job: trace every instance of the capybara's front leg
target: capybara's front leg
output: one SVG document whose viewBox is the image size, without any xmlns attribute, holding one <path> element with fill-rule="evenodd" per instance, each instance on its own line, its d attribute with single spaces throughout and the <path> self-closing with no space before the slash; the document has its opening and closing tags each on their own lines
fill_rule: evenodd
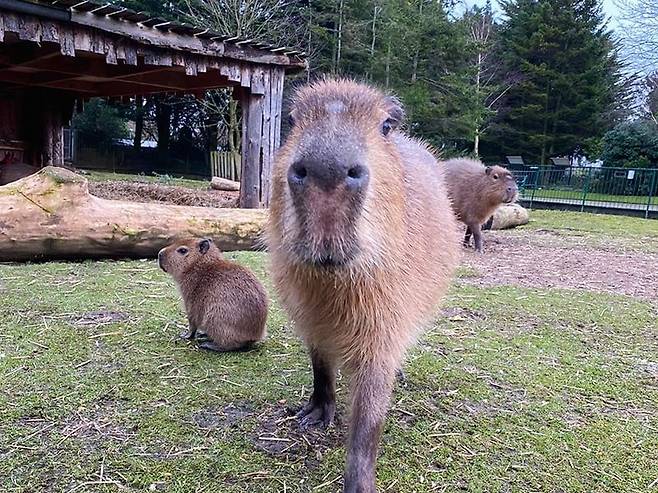
<svg viewBox="0 0 658 493">
<path fill-rule="evenodd" d="M 311 349 L 311 357 L 313 369 L 314 385 L 313 392 L 308 403 L 301 409 L 297 415 L 303 427 L 314 426 L 328 427 L 333 421 L 336 407 L 335 402 L 335 384 L 336 372 L 334 364 L 331 360 L 316 349 Z"/>
<path fill-rule="evenodd" d="M 471 227 L 469 226 L 467 226 L 463 242 L 463 246 L 467 248 L 470 246 L 470 242 L 472 233 Z"/>
<path fill-rule="evenodd" d="M 395 366 L 382 362 L 373 362 L 362 365 L 352 376 L 351 412 L 349 434 L 347 445 L 347 458 L 344 482 L 344 493 L 376 493 L 376 462 L 380 438 L 389 403 L 396 371 Z"/>
<path fill-rule="evenodd" d="M 474 246 L 476 251 L 481 253 L 483 249 L 483 241 L 482 232 L 479 225 L 476 226 L 478 227 L 471 227 L 472 233 L 473 231 Z"/>
</svg>

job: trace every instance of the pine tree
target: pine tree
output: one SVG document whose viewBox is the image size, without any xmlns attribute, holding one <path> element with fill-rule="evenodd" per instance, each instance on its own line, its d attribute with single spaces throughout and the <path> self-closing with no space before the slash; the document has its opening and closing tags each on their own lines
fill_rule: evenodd
<svg viewBox="0 0 658 493">
<path fill-rule="evenodd" d="M 610 116 L 620 89 L 620 64 L 598 0 L 503 0 L 502 7 L 507 19 L 502 26 L 501 41 L 506 65 L 509 71 L 519 71 L 522 81 L 509 90 L 508 103 L 511 108 L 500 121 L 494 138 L 500 143 L 502 154 L 523 155 L 527 162 L 546 164 L 551 156 L 571 154 L 589 139 L 599 137 L 615 123 Z"/>
</svg>

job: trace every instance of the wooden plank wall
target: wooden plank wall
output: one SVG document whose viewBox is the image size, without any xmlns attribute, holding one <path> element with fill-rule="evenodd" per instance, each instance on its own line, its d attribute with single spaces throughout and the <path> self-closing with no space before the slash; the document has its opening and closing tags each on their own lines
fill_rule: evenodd
<svg viewBox="0 0 658 493">
<path fill-rule="evenodd" d="M 211 171 L 212 177 L 219 177 L 236 181 L 240 181 L 241 163 L 241 158 L 240 154 L 228 151 L 227 152 L 213 151 L 210 153 Z"/>
<path fill-rule="evenodd" d="M 275 67 L 255 67 L 252 71 L 252 91 L 241 91 L 242 123 L 242 151 L 243 155 L 242 164 L 240 198 L 240 207 L 249 208 L 268 207 L 270 199 L 271 176 L 275 152 L 280 144 L 281 115 L 283 98 L 283 84 L 285 75 L 283 69 Z"/>
</svg>

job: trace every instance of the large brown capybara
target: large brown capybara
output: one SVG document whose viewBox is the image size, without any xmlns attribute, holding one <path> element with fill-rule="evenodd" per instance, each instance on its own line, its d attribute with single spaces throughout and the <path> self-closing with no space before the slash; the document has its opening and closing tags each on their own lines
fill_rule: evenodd
<svg viewBox="0 0 658 493">
<path fill-rule="evenodd" d="M 456 219 L 451 209 L 441 168 L 427 146 L 397 130 L 404 116 L 400 102 L 371 87 L 346 80 L 324 80 L 299 89 L 292 104 L 290 134 L 277 156 L 273 173 L 272 199 L 267 234 L 271 260 L 271 273 L 281 301 L 310 352 L 315 385 L 309 402 L 298 414 L 303 426 L 330 424 L 335 414 L 335 378 L 340 365 L 350 377 L 350 417 L 344 492 L 375 492 L 375 469 L 379 441 L 397 371 L 408 348 L 423 325 L 430 321 L 448 286 L 459 258 L 459 235 Z"/>
<path fill-rule="evenodd" d="M 459 158 L 440 162 L 445 169 L 448 192 L 456 215 L 467 227 L 464 239 L 464 246 L 470 246 L 470 239 L 472 234 L 474 241 L 475 250 L 481 253 L 483 245 L 481 226 L 489 220 L 495 211 L 501 204 L 514 202 L 518 196 L 518 189 L 514 178 L 508 169 L 498 166 L 485 167 L 480 161 L 466 158 Z"/>
<path fill-rule="evenodd" d="M 173 277 L 182 296 L 189 324 L 189 331 L 181 336 L 193 340 L 199 332 L 209 339 L 200 343 L 199 347 L 212 351 L 223 352 L 247 349 L 265 337 L 268 300 L 264 287 L 251 271 L 236 263 L 225 260 L 221 252 L 210 239 L 192 239 L 178 241 L 161 250 L 158 255 L 159 266 Z"/>
</svg>

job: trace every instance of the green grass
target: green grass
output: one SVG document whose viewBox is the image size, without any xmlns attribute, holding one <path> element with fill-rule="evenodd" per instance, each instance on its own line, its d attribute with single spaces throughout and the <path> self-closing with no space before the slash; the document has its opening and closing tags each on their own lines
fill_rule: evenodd
<svg viewBox="0 0 658 493">
<path fill-rule="evenodd" d="M 566 233 L 606 235 L 612 237 L 641 238 L 658 240 L 658 221 L 626 216 L 588 213 L 544 210 L 532 210 L 528 227 L 532 229 L 549 229 Z"/>
<path fill-rule="evenodd" d="M 339 408 L 343 422 L 326 433 L 301 434 L 288 414 L 309 396 L 311 376 L 306 354 L 276 301 L 272 305 L 268 322 L 269 338 L 259 349 L 243 354 L 208 354 L 175 337 L 184 327 L 184 317 L 173 282 L 150 261 L 109 261 L 99 262 L 0 265 L 0 492 L 113 492 L 117 491 L 216 492 L 339 492 L 344 455 L 345 381 L 339 380 Z M 657 306 L 631 298 L 580 291 L 527 289 L 505 286 L 484 289 L 464 282 L 473 272 L 462 268 L 445 304 L 446 316 L 435 323 L 410 353 L 406 367 L 408 385 L 396 389 L 383 438 L 377 476 L 381 490 L 392 492 L 658 492 L 658 371 Z M 623 227 L 637 235 L 655 235 L 633 219 L 604 216 L 588 219 L 535 210 L 530 228 L 584 229 L 595 234 L 623 234 Z M 263 253 L 236 253 L 229 256 L 252 268 L 270 289 Z M 104 321 L 90 316 L 90 312 L 113 312 L 116 319 Z"/>
<path fill-rule="evenodd" d="M 198 180 L 172 177 L 168 175 L 155 175 L 133 174 L 127 174 L 87 170 L 85 177 L 91 181 L 97 182 L 110 181 L 128 181 L 144 183 L 154 183 L 164 185 L 180 186 L 190 188 L 208 188 L 210 183 L 206 180 Z"/>
<path fill-rule="evenodd" d="M 583 201 L 583 190 L 567 190 L 547 188 L 540 188 L 533 191 L 532 189 L 525 189 L 521 196 L 528 200 L 532 197 L 536 199 L 543 198 L 570 199 L 569 200 Z M 585 197 L 586 201 L 592 201 L 635 204 L 647 205 L 649 198 L 647 195 L 642 196 L 632 195 L 621 195 L 598 193 L 588 192 Z M 658 204 L 658 197 L 652 197 L 652 205 Z"/>
<path fill-rule="evenodd" d="M 646 253 L 658 253 L 658 220 L 623 216 L 574 212 L 542 210 L 534 209 L 530 212 L 530 223 L 515 230 L 513 234 L 524 235 L 527 230 L 538 232 L 542 231 L 551 233 L 553 243 L 568 247 L 583 244 L 593 248 L 603 248 L 609 250 L 626 252 L 631 251 L 638 251 Z M 544 239 L 539 241 L 548 241 Z"/>
</svg>

